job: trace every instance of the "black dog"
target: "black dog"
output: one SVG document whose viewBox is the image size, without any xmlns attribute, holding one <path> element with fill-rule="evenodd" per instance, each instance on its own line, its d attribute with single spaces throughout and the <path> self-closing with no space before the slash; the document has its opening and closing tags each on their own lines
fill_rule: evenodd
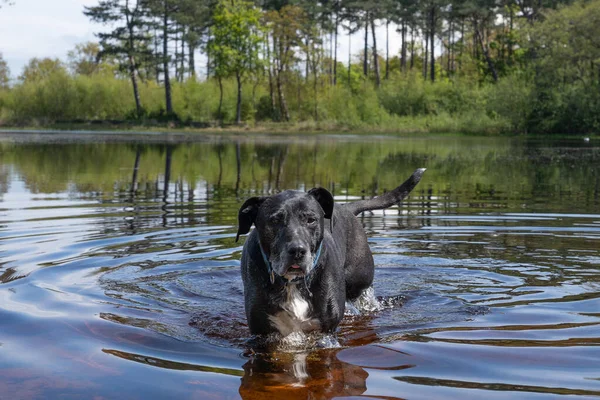
<svg viewBox="0 0 600 400">
<path fill-rule="evenodd" d="M 252 197 L 241 206 L 238 216 L 239 228 L 236 240 L 243 234 L 248 233 L 253 223 L 257 226 L 249 236 L 243 248 L 241 263 L 247 320 L 252 334 L 266 334 L 278 332 L 285 337 L 293 332 L 321 331 L 329 334 L 336 329 L 344 314 L 346 300 L 354 300 L 373 283 L 374 263 L 362 225 L 355 216 L 365 211 L 387 208 L 402 201 L 419 182 L 425 169 L 417 169 L 409 179 L 396 189 L 376 198 L 335 206 L 333 196 L 324 188 L 314 188 L 307 193 L 290 190 L 268 197 Z"/>
</svg>

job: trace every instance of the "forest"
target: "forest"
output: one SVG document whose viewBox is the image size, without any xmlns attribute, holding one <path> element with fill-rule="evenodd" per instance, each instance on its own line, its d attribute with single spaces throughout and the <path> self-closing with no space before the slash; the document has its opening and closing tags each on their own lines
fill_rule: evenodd
<svg viewBox="0 0 600 400">
<path fill-rule="evenodd" d="M 83 12 L 97 30 L 97 41 L 78 44 L 65 59 L 34 58 L 19 72 L 10 71 L 0 52 L 0 126 L 50 126 L 61 123 L 158 125 L 202 127 L 238 126 L 271 129 L 422 133 L 591 135 L 600 130 L 600 0 L 425 0 L 421 1 L 391 0 L 364 1 L 356 0 L 308 1 L 270 0 L 100 0 L 94 5 L 85 7 Z M 390 52 L 390 42 L 399 43 L 399 51 Z M 346 55 L 339 51 L 343 39 Z M 375 33 L 385 31 L 384 41 Z"/>
</svg>

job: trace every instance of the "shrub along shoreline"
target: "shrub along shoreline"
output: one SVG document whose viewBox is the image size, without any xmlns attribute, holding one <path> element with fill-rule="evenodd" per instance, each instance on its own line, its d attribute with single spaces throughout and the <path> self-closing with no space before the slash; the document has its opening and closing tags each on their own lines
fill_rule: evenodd
<svg viewBox="0 0 600 400">
<path fill-rule="evenodd" d="M 33 127 L 42 128 L 80 126 L 91 128 L 164 127 L 202 130 L 223 127 L 227 130 L 339 131 L 403 133 L 455 133 L 492 135 L 528 133 L 527 116 L 533 88 L 526 81 L 513 77 L 507 77 L 497 84 L 479 84 L 458 80 L 442 80 L 434 84 L 424 81 L 419 74 L 398 74 L 386 81 L 377 89 L 370 81 L 356 82 L 352 85 L 324 86 L 314 91 L 312 85 L 301 81 L 288 84 L 288 101 L 292 119 L 289 123 L 275 123 L 269 103 L 268 87 L 258 82 L 245 97 L 242 106 L 243 126 L 234 125 L 236 109 L 234 80 L 223 80 L 224 100 L 219 112 L 219 87 L 215 80 L 201 82 L 194 80 L 172 84 L 174 115 L 167 115 L 163 110 L 163 88 L 151 80 L 140 86 L 141 97 L 144 101 L 144 115 L 136 116 L 129 82 L 106 73 L 100 73 L 89 76 L 71 75 L 65 71 L 57 70 L 41 81 L 22 83 L 8 90 L 0 91 L 0 127 Z"/>
<path fill-rule="evenodd" d="M 424 81 L 420 74 L 394 74 L 377 88 L 369 79 L 336 86 L 322 85 L 315 92 L 311 83 L 300 79 L 288 83 L 287 96 L 291 117 L 291 122 L 274 122 L 267 83 L 261 82 L 250 85 L 242 104 L 243 125 L 235 125 L 236 111 L 236 86 L 233 80 L 223 80 L 224 100 L 219 109 L 219 88 L 216 80 L 198 81 L 193 79 L 172 85 L 174 114 L 167 115 L 164 110 L 164 89 L 151 80 L 139 86 L 144 109 L 143 115 L 137 116 L 129 82 L 106 72 L 90 75 L 72 75 L 64 70 L 56 70 L 42 80 L 21 83 L 7 90 L 0 90 L 0 127 L 24 127 L 70 129 L 113 129 L 170 128 L 189 130 L 295 131 L 419 134 L 457 133 L 472 135 L 572 134 L 594 135 L 598 116 L 593 101 L 586 100 L 594 93 L 582 85 L 570 85 L 567 93 L 554 93 L 554 100 L 546 100 L 525 73 L 506 76 L 497 83 L 478 83 L 463 79 L 441 79 L 434 83 Z"/>
</svg>

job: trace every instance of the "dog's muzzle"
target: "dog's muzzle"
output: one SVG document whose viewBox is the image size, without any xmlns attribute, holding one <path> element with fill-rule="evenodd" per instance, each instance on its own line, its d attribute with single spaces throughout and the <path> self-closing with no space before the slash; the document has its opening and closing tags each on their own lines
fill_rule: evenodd
<svg viewBox="0 0 600 400">
<path fill-rule="evenodd" d="M 268 268 L 271 283 L 274 284 L 277 275 L 278 276 L 288 282 L 307 278 L 312 274 L 319 264 L 320 257 L 322 252 L 322 242 L 321 242 L 313 258 L 312 259 L 312 263 L 306 261 L 308 250 L 302 246 L 290 246 L 287 251 L 286 264 L 290 266 L 283 271 L 283 274 L 275 271 L 271 262 L 262 248 L 262 245 L 260 248 L 263 259 Z"/>
</svg>

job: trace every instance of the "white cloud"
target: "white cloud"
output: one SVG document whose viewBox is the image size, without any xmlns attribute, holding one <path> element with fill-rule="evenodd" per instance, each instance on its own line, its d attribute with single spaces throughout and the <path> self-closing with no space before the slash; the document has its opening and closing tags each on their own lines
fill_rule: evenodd
<svg viewBox="0 0 600 400">
<path fill-rule="evenodd" d="M 78 43 L 94 39 L 93 33 L 98 27 L 92 25 L 82 12 L 84 5 L 94 5 L 96 0 L 15 0 L 15 5 L 0 9 L 0 51 L 9 65 L 13 76 L 18 75 L 29 59 L 33 57 L 55 57 L 64 58 L 67 52 Z"/>
</svg>

